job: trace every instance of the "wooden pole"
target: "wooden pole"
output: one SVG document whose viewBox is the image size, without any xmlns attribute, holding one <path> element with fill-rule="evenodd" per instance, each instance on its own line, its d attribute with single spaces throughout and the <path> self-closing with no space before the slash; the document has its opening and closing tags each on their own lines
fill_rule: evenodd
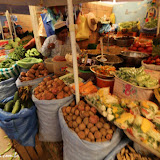
<svg viewBox="0 0 160 160">
<path fill-rule="evenodd" d="M 160 25 L 160 6 L 158 6 L 158 18 L 157 31 L 157 35 L 159 35 Z"/>
<path fill-rule="evenodd" d="M 11 37 L 12 41 L 13 39 L 12 30 L 11 19 L 10 15 L 8 10 L 7 10 L 5 15 L 6 15 L 7 20 L 10 33 Z"/>
<path fill-rule="evenodd" d="M 158 18 L 157 31 L 157 35 L 159 35 L 160 29 L 160 0 L 157 0 L 156 3 L 158 6 L 158 17 L 157 20 Z"/>
<path fill-rule="evenodd" d="M 0 20 L 0 28 L 2 35 L 3 41 L 4 39 L 3 29 L 2 24 Z"/>
<path fill-rule="evenodd" d="M 75 88 L 76 100 L 77 105 L 80 100 L 79 89 L 78 73 L 77 58 L 76 43 L 75 33 L 75 29 L 73 17 L 73 7 L 72 0 L 67 0 L 68 9 L 69 23 L 69 27 L 70 33 L 72 53 L 73 59 L 73 66 L 74 76 Z"/>
<path fill-rule="evenodd" d="M 36 44 L 36 47 L 39 52 L 41 51 L 41 48 L 42 46 L 40 37 L 38 33 L 39 23 L 38 24 L 37 11 L 36 6 L 29 6 L 29 10 L 30 12 L 31 18 L 33 29 L 34 36 Z"/>
<path fill-rule="evenodd" d="M 15 27 L 14 23 L 11 18 L 11 23 L 13 28 L 14 38 L 16 38 L 17 37 Z M 10 7 L 10 14 L 12 17 L 12 9 Z"/>
</svg>

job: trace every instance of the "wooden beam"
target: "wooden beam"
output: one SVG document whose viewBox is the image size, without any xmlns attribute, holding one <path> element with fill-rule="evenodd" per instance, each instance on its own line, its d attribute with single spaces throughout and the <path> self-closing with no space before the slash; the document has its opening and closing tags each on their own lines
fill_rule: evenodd
<svg viewBox="0 0 160 160">
<path fill-rule="evenodd" d="M 32 24 L 34 36 L 36 44 L 37 50 L 40 52 L 42 46 L 41 39 L 38 33 L 39 23 L 38 24 L 37 10 L 38 7 L 34 6 L 29 6 L 29 9 L 31 17 Z"/>
</svg>

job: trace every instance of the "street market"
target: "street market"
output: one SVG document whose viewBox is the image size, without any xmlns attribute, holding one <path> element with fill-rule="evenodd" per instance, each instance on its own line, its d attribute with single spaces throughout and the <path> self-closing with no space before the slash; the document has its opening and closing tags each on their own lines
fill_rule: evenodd
<svg viewBox="0 0 160 160">
<path fill-rule="evenodd" d="M 160 0 L 117 0 L 111 1 L 77 0 L 49 1 L 45 0 L 27 1 L 4 1 L 0 0 L 1 7 L 0 8 L 0 159 L 21 160 L 160 160 L 160 38 Z"/>
</svg>

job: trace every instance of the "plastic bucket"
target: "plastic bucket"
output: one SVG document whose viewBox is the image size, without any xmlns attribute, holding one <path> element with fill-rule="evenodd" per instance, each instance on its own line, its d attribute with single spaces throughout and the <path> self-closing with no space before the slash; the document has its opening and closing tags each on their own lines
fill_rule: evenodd
<svg viewBox="0 0 160 160">
<path fill-rule="evenodd" d="M 54 73 L 54 64 L 52 60 L 52 58 L 47 58 L 44 62 L 46 67 L 49 72 L 50 73 Z"/>
<path fill-rule="evenodd" d="M 67 67 L 66 66 L 67 62 L 65 61 L 53 61 L 53 59 L 52 58 L 48 58 L 44 61 L 45 63 L 47 70 L 48 68 L 49 73 L 54 73 L 56 75 L 61 76 L 65 74 L 66 73 L 66 69 Z"/>
<path fill-rule="evenodd" d="M 106 87 L 110 87 L 110 92 L 113 93 L 114 82 L 114 78 L 108 79 L 104 79 L 97 77 L 96 78 L 97 82 L 97 86 L 101 88 Z"/>
<path fill-rule="evenodd" d="M 65 61 L 53 61 L 54 66 L 53 64 L 54 68 L 54 74 L 60 76 L 64 75 L 65 73 L 66 75 L 66 71 L 67 65 L 66 67 L 67 62 Z"/>
</svg>

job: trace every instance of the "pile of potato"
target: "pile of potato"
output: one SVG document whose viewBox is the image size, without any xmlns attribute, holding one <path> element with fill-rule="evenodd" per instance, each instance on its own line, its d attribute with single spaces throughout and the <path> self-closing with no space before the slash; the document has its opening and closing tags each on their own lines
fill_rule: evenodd
<svg viewBox="0 0 160 160">
<path fill-rule="evenodd" d="M 45 100 L 60 99 L 70 96 L 72 93 L 70 87 L 67 86 L 63 81 L 58 78 L 55 78 L 54 76 L 52 77 L 48 77 L 44 78 L 42 82 L 40 83 L 39 84 L 34 90 L 34 94 L 37 99 L 41 100 Z"/>
<path fill-rule="evenodd" d="M 48 75 L 48 71 L 46 67 L 45 67 L 43 63 L 37 63 L 39 64 L 35 64 L 29 69 L 30 70 L 26 72 L 28 73 L 22 72 L 21 71 L 20 78 L 21 82 L 26 81 L 33 80 L 34 79 L 43 77 Z"/>
<path fill-rule="evenodd" d="M 106 141 L 111 140 L 114 132 L 116 128 L 115 126 L 110 124 L 111 123 L 107 123 L 103 117 L 99 118 L 100 117 L 96 114 L 97 112 L 96 108 L 92 107 L 91 107 L 83 101 L 82 100 L 77 104 L 79 105 L 75 105 L 75 102 L 73 102 L 69 105 L 71 106 L 63 107 L 62 109 L 63 115 L 66 122 L 69 128 L 76 132 L 80 139 L 82 139 L 91 142 L 102 142 Z"/>
<path fill-rule="evenodd" d="M 142 156 L 135 151 L 130 145 L 126 145 L 125 147 L 121 149 L 120 153 L 117 154 L 116 159 L 117 160 L 152 160 L 152 158 L 155 160 L 157 160 L 159 159 L 155 157 L 150 158 L 151 157 Z"/>
</svg>

